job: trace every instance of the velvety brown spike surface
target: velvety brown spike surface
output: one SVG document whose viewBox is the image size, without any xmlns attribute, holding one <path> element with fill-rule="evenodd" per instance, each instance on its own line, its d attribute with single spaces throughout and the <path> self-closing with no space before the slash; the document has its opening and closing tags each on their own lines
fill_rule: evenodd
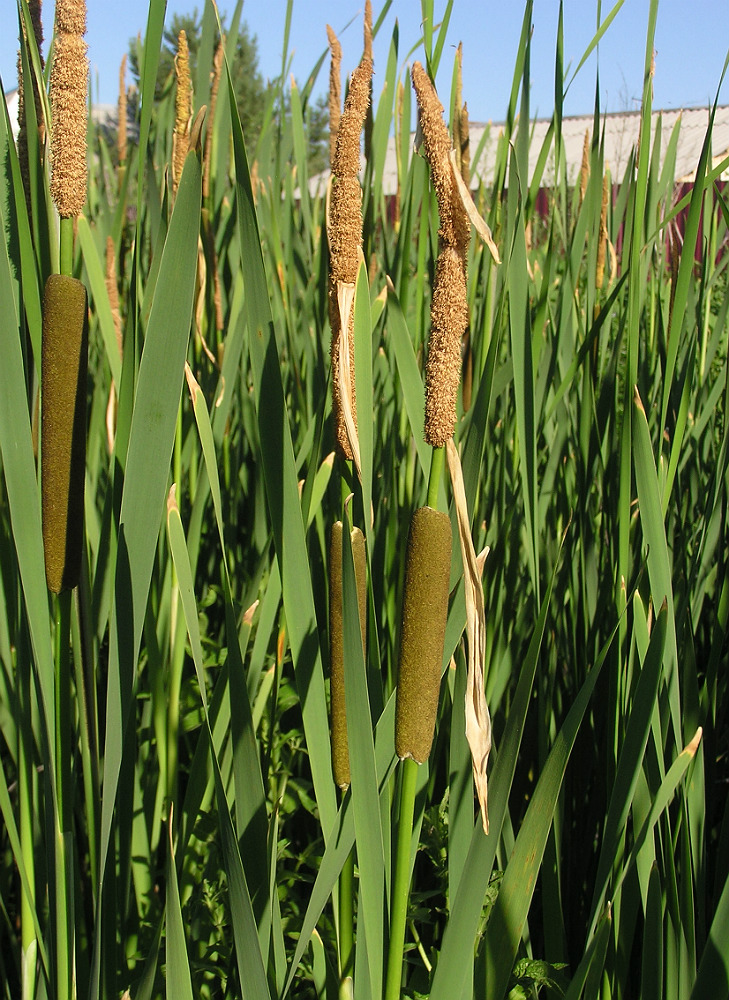
<svg viewBox="0 0 729 1000">
<path fill-rule="evenodd" d="M 41 390 L 42 394 L 41 430 L 42 440 L 41 480 L 43 533 L 47 586 L 55 593 L 76 587 L 80 572 L 83 533 L 86 423 L 87 341 L 87 299 L 85 287 L 80 281 L 65 275 L 52 275 L 46 284 L 43 306 Z"/>
<path fill-rule="evenodd" d="M 332 389 L 336 447 L 339 454 L 350 461 L 353 457 L 343 413 L 339 364 L 341 323 L 338 300 L 338 283 L 355 283 L 362 241 L 361 189 L 358 177 L 360 158 L 360 138 L 369 100 L 369 83 L 372 73 L 372 61 L 365 56 L 353 74 L 343 112 L 339 122 L 333 165 L 333 178 L 330 205 L 329 228 L 330 264 L 329 287 L 329 312 L 331 331 Z M 350 393 L 354 421 L 356 427 L 356 397 L 354 379 L 354 317 L 352 311 L 347 332 L 350 362 Z"/>
<path fill-rule="evenodd" d="M 422 764 L 430 755 L 437 712 L 448 604 L 452 535 L 448 514 L 424 506 L 415 511 L 412 518 L 408 540 L 402 615 L 401 642 L 396 700 L 395 750 L 400 759 L 410 757 Z"/>
<path fill-rule="evenodd" d="M 88 61 L 86 57 L 87 47 L 80 33 L 74 34 L 57 31 L 54 46 L 54 54 L 49 83 L 52 122 L 51 143 L 52 171 L 50 189 L 60 217 L 73 218 L 82 211 L 86 198 L 87 166 L 86 162 L 87 92 Z"/>
<path fill-rule="evenodd" d="M 332 527 L 329 552 L 329 600 L 331 692 L 331 728 L 332 762 L 335 783 L 342 789 L 350 785 L 350 775 L 344 682 L 343 603 L 342 574 L 342 544 L 343 526 L 341 521 L 337 521 Z M 355 527 L 351 532 L 351 541 L 357 591 L 363 651 L 366 651 L 366 620 L 367 608 L 366 585 L 366 554 L 364 537 L 360 529 Z"/>
<path fill-rule="evenodd" d="M 443 108 L 428 76 L 420 63 L 414 63 L 412 79 L 418 102 L 420 123 L 426 157 L 429 163 L 439 211 L 439 252 L 434 279 L 431 309 L 431 326 L 426 367 L 425 441 L 433 447 L 442 447 L 452 436 L 456 418 L 456 403 L 461 367 L 460 359 L 461 341 L 468 324 L 466 276 L 466 257 L 470 232 L 470 223 L 454 182 L 450 160 L 451 141 L 443 118 Z"/>
</svg>

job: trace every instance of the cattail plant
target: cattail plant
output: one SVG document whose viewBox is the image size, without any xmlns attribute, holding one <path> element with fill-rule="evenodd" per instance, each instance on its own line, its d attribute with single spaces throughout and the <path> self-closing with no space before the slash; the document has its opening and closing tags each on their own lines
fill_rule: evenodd
<svg viewBox="0 0 729 1000">
<path fill-rule="evenodd" d="M 585 133 L 583 144 L 582 158 L 579 179 L 579 204 L 582 205 L 586 193 L 590 172 L 590 134 L 588 128 Z"/>
<path fill-rule="evenodd" d="M 179 31 L 177 53 L 174 61 L 176 82 L 175 119 L 173 135 L 172 170 L 172 185 L 173 195 L 177 191 L 189 145 L 189 138 L 192 109 L 192 88 L 189 61 L 189 51 L 185 29 Z"/>
<path fill-rule="evenodd" d="M 126 52 L 121 61 L 119 73 L 118 111 L 117 118 L 118 122 L 117 141 L 118 167 L 118 173 L 120 188 L 126 167 L 127 153 L 127 93 L 125 81 L 127 57 Z"/>
<path fill-rule="evenodd" d="M 435 448 L 442 448 L 453 434 L 456 418 L 456 405 L 461 367 L 461 342 L 468 326 L 468 311 L 466 281 L 466 259 L 470 230 L 470 223 L 453 178 L 450 156 L 451 143 L 443 118 L 443 109 L 430 79 L 420 63 L 416 62 L 412 70 L 413 85 L 418 99 L 420 125 L 426 157 L 429 163 L 439 209 L 439 247 L 432 293 L 430 334 L 426 367 L 425 441 Z"/>
<path fill-rule="evenodd" d="M 400 760 L 410 758 L 418 764 L 424 763 L 430 755 L 437 713 L 448 603 L 452 535 L 449 515 L 426 505 L 415 511 L 411 520 L 407 548 L 396 709 L 395 748 Z"/>
<path fill-rule="evenodd" d="M 22 56 L 19 50 L 17 63 L 18 77 L 18 102 L 17 111 L 19 128 L 17 142 L 17 150 L 21 176 L 29 211 L 31 203 L 30 192 L 30 169 L 28 159 L 27 117 L 25 111 L 25 75 L 23 71 Z M 43 63 L 42 49 L 43 33 L 41 16 L 42 0 L 30 0 L 29 9 L 33 31 L 42 67 Z M 41 96 L 31 72 L 29 84 L 33 94 L 38 132 L 38 145 L 42 149 L 45 129 Z M 21 20 L 23 34 L 25 34 L 25 21 Z"/>
<path fill-rule="evenodd" d="M 335 783 L 341 789 L 346 789 L 350 783 L 350 769 L 347 730 L 344 683 L 343 604 L 342 571 L 342 540 L 343 526 L 341 521 L 336 521 L 331 530 L 329 553 L 329 616 L 330 636 L 332 765 Z M 364 534 L 355 526 L 351 531 L 351 544 L 354 563 L 363 651 L 366 647 L 367 590 L 366 585 L 366 556 Z"/>
<path fill-rule="evenodd" d="M 336 150 L 337 136 L 341 114 L 341 71 L 342 51 L 340 42 L 331 26 L 327 24 L 326 28 L 331 57 L 330 68 L 328 105 L 329 115 L 329 146 L 330 168 L 333 172 Z"/>
<path fill-rule="evenodd" d="M 329 315 L 332 334 L 331 343 L 332 385 L 336 444 L 339 455 L 348 460 L 355 458 L 345 413 L 345 404 L 350 412 L 353 429 L 356 434 L 356 398 L 354 374 L 354 317 L 352 308 L 348 310 L 348 316 L 342 316 L 340 296 L 347 286 L 355 285 L 362 243 L 361 189 L 358 174 L 360 162 L 360 137 L 369 101 L 369 90 L 373 67 L 372 58 L 366 53 L 351 78 L 349 90 L 337 131 L 336 147 L 332 169 L 333 174 L 328 233 L 330 253 L 329 290 Z M 340 356 L 345 351 L 344 364 L 340 366 Z M 342 368 L 345 380 L 342 385 Z"/>
<path fill-rule="evenodd" d="M 44 542 L 48 588 L 57 593 L 77 585 L 80 569 L 83 510 L 87 344 L 86 291 L 81 282 L 71 276 L 73 247 L 73 220 L 82 210 L 86 196 L 86 99 L 88 66 L 83 35 L 85 31 L 85 4 L 76 0 L 59 0 L 56 7 L 56 34 L 50 80 L 52 177 L 51 192 L 61 218 L 61 274 L 49 277 L 44 300 L 42 355 L 42 497 Z"/>
</svg>

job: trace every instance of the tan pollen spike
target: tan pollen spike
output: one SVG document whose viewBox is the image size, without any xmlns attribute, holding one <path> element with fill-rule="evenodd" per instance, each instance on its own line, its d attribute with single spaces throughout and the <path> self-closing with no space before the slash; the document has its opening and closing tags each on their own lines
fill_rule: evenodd
<svg viewBox="0 0 729 1000">
<path fill-rule="evenodd" d="M 340 118 L 332 170 L 333 175 L 329 207 L 328 234 L 330 253 L 329 312 L 332 335 L 331 348 L 333 403 L 337 452 L 346 459 L 353 460 L 355 453 L 347 423 L 356 435 L 356 399 L 354 373 L 354 309 L 348 309 L 344 318 L 340 309 L 340 285 L 355 285 L 362 247 L 362 194 L 358 176 L 360 161 L 360 137 L 369 102 L 369 87 L 373 67 L 372 60 L 365 54 L 352 76 L 344 110 Z M 348 374 L 345 391 L 340 370 L 340 357 L 343 336 L 347 337 Z M 345 413 L 345 407 L 351 410 L 349 422 Z"/>
<path fill-rule="evenodd" d="M 82 211 L 86 198 L 87 171 L 86 154 L 88 61 L 86 56 L 87 46 L 83 39 L 86 19 L 85 3 L 74 0 L 61 0 L 56 6 L 56 33 L 49 85 L 52 123 L 51 140 L 51 153 L 52 171 L 50 187 L 51 195 L 62 218 L 74 218 Z"/>
<path fill-rule="evenodd" d="M 456 185 L 450 157 L 451 142 L 443 117 L 443 109 L 428 75 L 417 61 L 412 68 L 413 85 L 416 93 L 424 148 L 437 198 L 440 221 L 439 234 L 439 250 L 436 266 L 431 307 L 431 326 L 426 367 L 425 416 L 425 441 L 433 447 L 443 447 L 453 434 L 456 418 L 456 403 L 461 370 L 461 341 L 468 325 L 466 274 L 466 257 L 470 232 L 470 223 Z"/>
</svg>

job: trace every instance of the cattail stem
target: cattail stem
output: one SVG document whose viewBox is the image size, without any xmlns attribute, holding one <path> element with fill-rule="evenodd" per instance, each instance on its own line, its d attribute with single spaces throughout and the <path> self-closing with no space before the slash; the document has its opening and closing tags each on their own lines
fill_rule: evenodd
<svg viewBox="0 0 729 1000">
<path fill-rule="evenodd" d="M 339 877 L 338 889 L 339 903 L 339 945 L 340 981 L 352 975 L 354 962 L 354 871 L 355 851 L 354 846 L 348 854 Z"/>
<path fill-rule="evenodd" d="M 73 930 L 74 926 L 72 889 L 73 879 L 69 878 L 72 813 L 71 758 L 71 686 L 70 651 L 71 590 L 64 590 L 56 598 L 55 652 L 56 672 L 55 699 L 56 721 L 56 792 L 57 796 L 56 861 L 57 888 L 56 893 L 56 998 L 63 1000 L 72 996 L 72 976 L 74 947 Z"/>
<path fill-rule="evenodd" d="M 427 499 L 427 505 L 437 511 L 439 487 L 442 477 L 444 465 L 444 457 L 445 451 L 444 447 L 433 447 L 429 477 Z"/>
<path fill-rule="evenodd" d="M 62 217 L 60 220 L 60 254 L 59 273 L 63 275 L 72 276 L 73 268 L 74 226 L 74 222 L 73 218 Z"/>
<path fill-rule="evenodd" d="M 418 770 L 418 763 L 409 757 L 401 762 L 400 773 L 400 795 L 395 862 L 390 918 L 390 937 L 387 966 L 386 984 L 384 1000 L 399 1000 L 402 976 L 404 943 L 410 887 L 410 855 Z"/>
</svg>

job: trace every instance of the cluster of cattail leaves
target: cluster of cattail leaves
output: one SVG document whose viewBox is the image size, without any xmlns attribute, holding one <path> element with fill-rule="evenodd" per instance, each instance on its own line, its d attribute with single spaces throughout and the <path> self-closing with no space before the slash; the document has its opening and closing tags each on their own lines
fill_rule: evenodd
<svg viewBox="0 0 729 1000">
<path fill-rule="evenodd" d="M 439 29 L 431 0 L 423 0 L 423 39 L 401 39 L 394 28 L 386 62 L 376 68 L 362 164 L 362 259 L 355 277 L 352 332 L 360 470 L 336 457 L 331 395 L 329 256 L 325 193 L 309 191 L 305 122 L 315 80 L 329 69 L 325 24 L 321 59 L 306 84 L 274 87 L 256 148 L 245 145 L 222 53 L 234 54 L 240 2 L 219 50 L 215 9 L 206 3 L 196 72 L 176 105 L 174 83 L 153 103 L 165 4 L 152 0 L 139 48 L 139 114 L 122 153 L 89 121 L 87 195 L 74 226 L 72 271 L 89 293 L 84 517 L 80 579 L 70 604 L 69 645 L 45 578 L 37 434 L 44 285 L 59 264 L 58 221 L 51 197 L 46 82 L 28 7 L 21 1 L 24 150 L 20 161 L 4 109 L 0 121 L 0 811 L 0 997 L 338 997 L 343 953 L 357 1000 L 382 997 L 392 918 L 390 896 L 402 779 L 394 744 L 396 687 L 408 525 L 425 500 L 432 453 L 424 438 L 424 375 L 440 218 L 427 163 L 411 141 L 410 57 L 432 75 L 447 56 L 448 3 Z M 598 99 L 579 184 L 568 183 L 562 138 L 562 19 L 557 40 L 553 124 L 529 176 L 530 1 L 526 9 L 505 125 L 498 134 L 494 181 L 472 189 L 503 262 L 472 232 L 466 251 L 468 316 L 455 433 L 475 551 L 491 548 L 483 567 L 486 693 L 493 720 L 487 836 L 478 813 L 465 728 L 466 669 L 464 576 L 450 486 L 439 481 L 437 507 L 454 523 L 448 607 L 434 744 L 416 778 L 403 994 L 441 999 L 547 994 L 576 997 L 722 997 L 729 993 L 727 412 L 729 402 L 727 257 L 728 210 L 708 134 L 691 189 L 677 202 L 673 181 L 679 123 L 663 156 L 650 128 L 653 46 L 658 4 L 650 3 L 640 141 L 621 177 L 605 161 Z M 340 519 L 342 661 L 351 781 L 341 796 L 333 779 L 328 705 L 330 528 Z M 461 96 L 455 69 L 453 95 L 439 95 L 473 178 L 480 151 L 463 149 Z M 389 134 L 397 147 L 398 196 L 382 192 Z M 352 859 L 353 921 L 344 917 L 337 885 Z M 362 549 L 352 526 L 365 535 L 366 593 L 361 595 Z M 281 81 L 288 79 L 288 18 Z M 548 212 L 535 210 L 544 185 Z M 386 3 L 371 30 L 382 32 Z"/>
</svg>

